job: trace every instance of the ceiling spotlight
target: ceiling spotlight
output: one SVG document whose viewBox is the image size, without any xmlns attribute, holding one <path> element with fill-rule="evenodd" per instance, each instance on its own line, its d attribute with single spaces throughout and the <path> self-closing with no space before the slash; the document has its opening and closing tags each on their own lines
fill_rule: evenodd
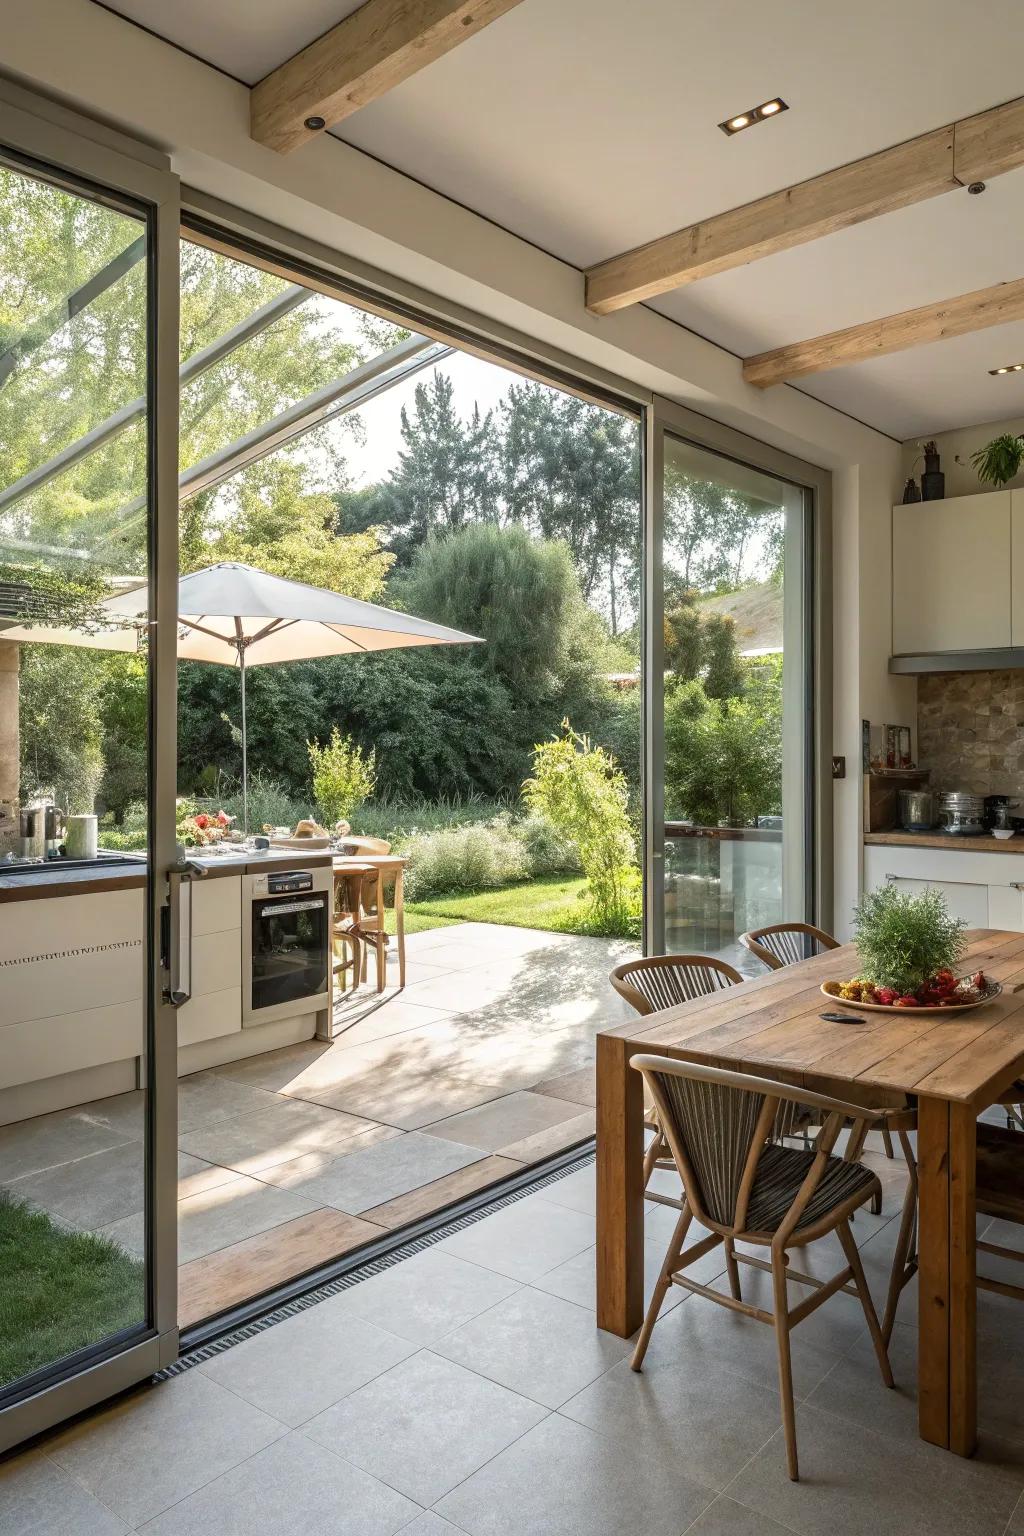
<svg viewBox="0 0 1024 1536">
<path fill-rule="evenodd" d="M 1011 373 L 1024 371 L 1024 362 L 1019 362 L 1012 365 L 1007 365 L 1001 366 L 988 370 L 990 375 L 997 376 Z"/>
<path fill-rule="evenodd" d="M 311 131 L 318 131 L 324 129 L 326 125 L 325 119 L 320 116 L 309 116 L 304 121 L 304 126 Z"/>
<path fill-rule="evenodd" d="M 726 135 L 730 136 L 748 127 L 788 110 L 788 105 L 782 98 L 776 97 L 748 110 L 723 121 L 718 126 Z"/>
</svg>

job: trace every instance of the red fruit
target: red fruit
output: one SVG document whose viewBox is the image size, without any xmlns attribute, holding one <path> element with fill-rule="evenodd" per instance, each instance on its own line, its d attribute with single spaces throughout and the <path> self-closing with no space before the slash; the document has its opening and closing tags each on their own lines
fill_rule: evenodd
<svg viewBox="0 0 1024 1536">
<path fill-rule="evenodd" d="M 983 972 L 979 971 L 972 979 L 973 986 L 983 991 L 987 989 L 987 981 Z"/>
<path fill-rule="evenodd" d="M 883 987 L 876 990 L 876 1000 L 883 1005 L 891 1005 L 895 1003 L 897 995 L 893 988 Z"/>
<path fill-rule="evenodd" d="M 920 1006 L 918 1000 L 914 995 L 906 994 L 896 998 L 894 1007 L 908 1008 Z"/>
</svg>

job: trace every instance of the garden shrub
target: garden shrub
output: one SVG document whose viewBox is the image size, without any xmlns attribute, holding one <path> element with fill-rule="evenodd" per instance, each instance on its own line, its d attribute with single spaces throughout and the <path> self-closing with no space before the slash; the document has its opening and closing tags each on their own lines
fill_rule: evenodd
<svg viewBox="0 0 1024 1536">
<path fill-rule="evenodd" d="M 537 811 L 531 811 L 515 828 L 526 850 L 530 874 L 534 877 L 564 873 L 579 873 L 582 869 L 579 853 L 573 841 L 558 831 L 548 817 Z"/>
<path fill-rule="evenodd" d="M 472 892 L 499 887 L 528 877 L 530 870 L 526 847 L 505 816 L 490 821 L 413 835 L 402 843 L 402 850 L 410 859 L 405 885 L 408 898 L 413 901 L 458 892 Z"/>
<path fill-rule="evenodd" d="M 628 932 L 640 912 L 640 882 L 628 805 L 628 785 L 615 760 L 603 748 L 593 747 L 587 737 L 575 732 L 565 720 L 561 736 L 537 746 L 534 752 L 534 776 L 524 784 L 524 795 L 529 808 L 546 816 L 558 833 L 575 845 L 587 883 L 587 900 L 595 921 L 605 931 Z"/>
<path fill-rule="evenodd" d="M 322 747 L 318 741 L 306 741 L 312 777 L 313 796 L 319 815 L 328 827 L 340 820 L 349 818 L 372 794 L 376 777 L 376 758 L 373 749 L 367 755 L 352 738 L 343 736 L 334 725 L 327 745 Z"/>
</svg>

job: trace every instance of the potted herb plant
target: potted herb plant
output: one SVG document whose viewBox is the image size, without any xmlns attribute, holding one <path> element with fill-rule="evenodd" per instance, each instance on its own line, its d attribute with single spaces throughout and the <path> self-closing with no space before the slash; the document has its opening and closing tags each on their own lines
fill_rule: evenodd
<svg viewBox="0 0 1024 1536">
<path fill-rule="evenodd" d="M 989 442 L 985 447 L 972 454 L 971 461 L 981 481 L 1000 487 L 1018 475 L 1024 466 L 1024 434 L 1003 434 Z"/>
<path fill-rule="evenodd" d="M 864 895 L 854 914 L 854 939 L 860 961 L 861 977 L 858 983 L 862 1000 L 878 1001 L 883 1004 L 918 1007 L 949 1002 L 958 984 L 952 968 L 963 958 L 966 948 L 964 921 L 951 917 L 943 893 L 932 888 L 914 896 L 889 883 Z"/>
</svg>

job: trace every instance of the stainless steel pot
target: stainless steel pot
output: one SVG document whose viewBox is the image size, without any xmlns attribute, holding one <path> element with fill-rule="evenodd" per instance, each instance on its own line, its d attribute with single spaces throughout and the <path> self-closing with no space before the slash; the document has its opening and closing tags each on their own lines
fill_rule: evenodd
<svg viewBox="0 0 1024 1536">
<path fill-rule="evenodd" d="M 928 789 L 899 790 L 899 812 L 901 828 L 910 831 L 928 831 L 936 825 L 936 816 L 935 795 Z"/>
<path fill-rule="evenodd" d="M 941 793 L 938 800 L 939 819 L 943 830 L 952 835 L 970 836 L 979 835 L 984 831 L 985 802 L 983 796 L 963 791 Z"/>
</svg>

